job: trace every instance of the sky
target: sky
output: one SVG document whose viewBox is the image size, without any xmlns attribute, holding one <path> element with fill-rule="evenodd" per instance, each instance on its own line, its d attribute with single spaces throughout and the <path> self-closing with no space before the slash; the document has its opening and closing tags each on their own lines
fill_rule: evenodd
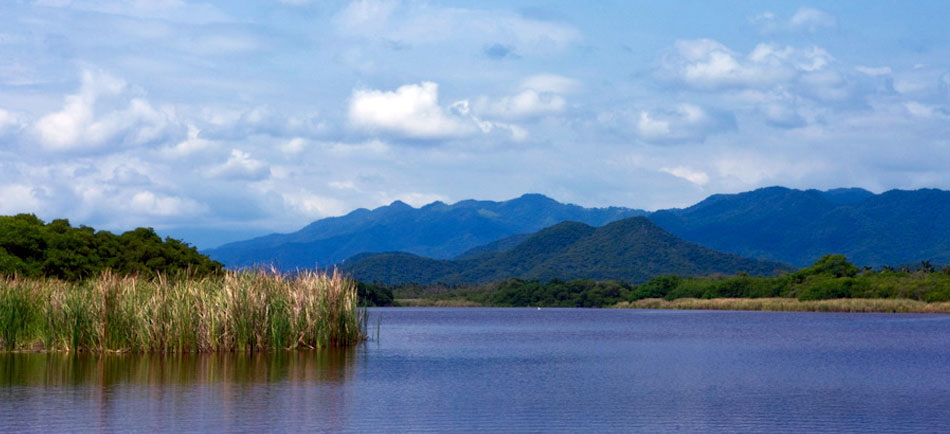
<svg viewBox="0 0 950 434">
<path fill-rule="evenodd" d="M 950 32 L 946 31 L 950 2 L 867 0 L 805 3 L 794 1 L 558 1 L 242 0 L 7 0 L 0 3 L 0 215 L 28 213 L 119 232 L 143 225 L 204 248 L 265 233 L 293 231 L 314 220 L 401 200 L 415 206 L 468 199 L 507 200 L 530 192 L 585 206 L 623 206 L 650 210 L 687 206 L 715 193 L 735 193 L 775 184 L 799 189 L 861 187 L 877 192 L 893 189 L 950 188 Z"/>
</svg>

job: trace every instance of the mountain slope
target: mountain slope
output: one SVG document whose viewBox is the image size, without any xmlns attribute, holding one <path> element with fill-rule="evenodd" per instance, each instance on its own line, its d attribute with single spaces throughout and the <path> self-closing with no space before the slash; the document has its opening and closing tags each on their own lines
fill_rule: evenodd
<svg viewBox="0 0 950 434">
<path fill-rule="evenodd" d="M 597 226 L 626 217 L 644 215 L 645 211 L 623 208 L 587 208 L 558 202 L 539 194 L 527 194 L 518 198 L 502 202 L 466 200 L 450 205 L 438 201 L 417 209 L 399 201 L 373 210 L 359 209 L 344 216 L 318 220 L 296 232 L 288 234 L 275 234 L 225 245 L 203 252 L 232 267 L 266 264 L 274 264 L 283 269 L 306 268 L 336 264 L 353 255 L 365 252 L 401 251 L 437 258 L 451 258 L 468 250 L 512 235 L 530 233 L 563 221 L 578 221 Z"/>
<path fill-rule="evenodd" d="M 784 262 L 799 266 L 807 266 L 825 254 L 841 253 L 857 264 L 874 266 L 887 264 L 896 265 L 929 260 L 939 263 L 950 263 L 950 192 L 930 189 L 911 191 L 892 190 L 878 195 L 859 189 L 840 189 L 823 192 L 815 190 L 800 191 L 777 186 L 733 195 L 715 195 L 689 208 L 659 211 L 650 215 L 650 219 L 666 230 L 682 238 L 719 250 L 747 256 Z"/>
<path fill-rule="evenodd" d="M 402 253 L 392 253 L 361 255 L 345 262 L 342 269 L 360 280 L 390 284 L 407 283 L 479 283 L 514 277 L 543 280 L 558 279 L 566 280 L 579 278 L 620 280 L 632 282 L 642 282 L 660 274 L 703 275 L 719 273 L 731 274 L 742 271 L 760 275 L 790 269 L 783 264 L 756 260 L 719 252 L 682 240 L 663 230 L 644 217 L 634 217 L 617 221 L 598 228 L 575 222 L 565 222 L 530 235 L 513 248 L 499 252 L 488 252 L 478 256 L 452 260 L 438 260 Z"/>
</svg>

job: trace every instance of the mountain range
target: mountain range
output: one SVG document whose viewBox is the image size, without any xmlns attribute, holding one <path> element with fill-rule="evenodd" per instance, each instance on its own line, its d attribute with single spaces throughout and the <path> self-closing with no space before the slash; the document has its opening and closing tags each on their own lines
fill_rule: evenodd
<svg viewBox="0 0 950 434">
<path fill-rule="evenodd" d="M 527 236 L 515 236 L 512 247 L 500 248 L 496 251 L 470 252 L 457 259 L 439 260 L 401 252 L 357 255 L 341 265 L 343 271 L 362 281 L 389 284 L 412 283 L 482 283 L 515 277 L 527 280 L 576 279 L 617 280 L 636 283 L 643 282 L 658 275 L 671 274 L 690 276 L 720 273 L 731 274 L 741 271 L 756 275 L 769 275 L 779 271 L 788 271 L 792 268 L 781 263 L 744 258 L 738 255 L 723 253 L 682 240 L 663 230 L 645 217 L 632 217 L 597 227 L 575 222 L 563 222 Z"/>
<path fill-rule="evenodd" d="M 950 263 L 950 191 L 924 189 L 911 191 L 893 190 L 878 194 L 861 189 L 799 190 L 777 187 L 770 187 L 744 193 L 712 196 L 689 208 L 658 211 L 650 214 L 650 219 L 666 230 L 678 236 L 711 248 L 750 257 L 779 261 L 802 267 L 807 266 L 825 254 L 842 253 L 855 264 L 871 266 L 908 264 L 928 260 L 938 263 Z"/>
<path fill-rule="evenodd" d="M 438 201 L 419 208 L 414 208 L 400 201 L 372 210 L 358 209 L 343 216 L 317 220 L 296 232 L 287 234 L 274 234 L 229 244 L 201 252 L 232 267 L 271 265 L 287 270 L 335 265 L 358 253 L 400 251 L 440 259 L 451 258 L 472 248 L 513 235 L 530 233 L 566 221 L 574 221 L 596 226 L 627 217 L 647 215 L 646 211 L 619 207 L 601 208 L 586 208 L 569 204 L 563 204 L 540 194 L 527 194 L 518 198 L 502 202 L 467 200 L 450 205 Z"/>
<path fill-rule="evenodd" d="M 438 259 L 469 259 L 486 253 L 501 252 L 516 246 L 534 232 L 565 221 L 573 221 L 595 226 L 635 216 L 646 216 L 664 230 L 685 240 L 727 253 L 791 264 L 800 267 L 809 265 L 825 254 L 841 253 L 857 264 L 871 266 L 908 264 L 928 260 L 938 263 L 950 263 L 950 192 L 932 189 L 908 191 L 892 190 L 877 195 L 864 189 L 800 190 L 778 187 L 769 187 L 743 193 L 714 195 L 690 207 L 649 212 L 622 207 L 588 208 L 560 203 L 542 195 L 530 194 L 504 202 L 466 200 L 450 205 L 438 201 L 417 209 L 398 201 L 373 210 L 359 209 L 344 216 L 318 220 L 294 233 L 272 235 L 229 244 L 203 252 L 231 267 L 272 264 L 288 270 L 338 264 L 353 255 L 366 252 L 403 252 Z"/>
</svg>

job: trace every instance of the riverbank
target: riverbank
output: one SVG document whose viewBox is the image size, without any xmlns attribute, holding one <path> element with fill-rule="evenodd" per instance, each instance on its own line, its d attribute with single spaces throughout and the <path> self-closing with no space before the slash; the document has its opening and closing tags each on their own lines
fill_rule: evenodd
<svg viewBox="0 0 950 434">
<path fill-rule="evenodd" d="M 306 272 L 291 276 L 261 271 L 241 271 L 200 278 L 190 277 L 149 279 L 119 276 L 108 273 L 80 282 L 68 282 L 55 279 L 0 278 L 0 350 L 123 352 L 210 352 L 255 351 L 354 345 L 366 339 L 365 311 L 358 304 L 356 283 L 337 274 Z"/>
<path fill-rule="evenodd" d="M 621 302 L 611 307 L 615 308 L 648 309 L 722 310 L 785 311 L 818 312 L 903 313 L 950 313 L 950 302 L 936 302 L 930 303 L 908 299 L 870 299 L 850 298 L 802 301 L 792 298 L 721 298 L 709 299 L 683 298 L 672 300 L 657 298 L 651 298 L 628 302 Z"/>
</svg>

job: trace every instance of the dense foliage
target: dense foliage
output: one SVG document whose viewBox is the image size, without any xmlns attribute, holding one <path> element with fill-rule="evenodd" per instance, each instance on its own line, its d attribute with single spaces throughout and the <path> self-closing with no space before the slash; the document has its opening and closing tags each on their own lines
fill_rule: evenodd
<svg viewBox="0 0 950 434">
<path fill-rule="evenodd" d="M 357 292 L 360 305 L 368 307 L 383 306 L 393 306 L 393 293 L 392 289 L 383 285 L 371 284 L 361 282 L 357 282 Z"/>
<path fill-rule="evenodd" d="M 663 230 L 644 217 L 634 217 L 613 222 L 597 228 L 578 222 L 564 222 L 542 230 L 520 240 L 515 246 L 503 251 L 488 251 L 476 256 L 453 260 L 437 260 L 404 253 L 367 254 L 355 257 L 343 264 L 342 268 L 359 280 L 389 284 L 419 283 L 478 284 L 511 278 L 545 281 L 556 279 L 618 280 L 639 283 L 659 275 L 672 274 L 687 276 L 709 275 L 718 273 L 731 274 L 742 271 L 755 275 L 769 275 L 782 271 L 790 271 L 791 267 L 778 263 L 751 259 L 715 251 L 680 239 Z"/>
<path fill-rule="evenodd" d="M 887 266 L 877 271 L 868 268 L 860 270 L 842 255 L 825 255 L 809 267 L 779 277 L 754 278 L 746 275 L 690 278 L 686 279 L 675 276 L 663 276 L 655 278 L 636 288 L 631 295 L 631 300 L 650 298 L 663 298 L 670 300 L 681 298 L 753 298 L 776 297 L 796 298 L 801 301 L 843 298 L 903 298 L 929 302 L 950 301 L 950 266 L 938 271 L 925 262 L 915 270 L 908 266 L 898 271 Z"/>
<path fill-rule="evenodd" d="M 193 247 L 183 242 L 169 238 L 162 240 L 151 228 L 140 228 L 118 235 L 105 231 L 98 231 L 86 226 L 72 227 L 67 219 L 58 219 L 46 224 L 35 216 L 27 213 L 14 216 L 0 216 L 0 276 L 51 277 L 75 281 L 96 275 L 108 269 L 121 274 L 139 274 L 150 276 L 186 271 L 197 276 L 202 276 L 221 273 L 223 265 L 201 254 Z"/>
<path fill-rule="evenodd" d="M 597 307 L 611 306 L 619 302 L 662 298 L 668 300 L 688 298 L 708 299 L 727 298 L 763 298 L 780 297 L 804 301 L 846 298 L 908 299 L 929 302 L 950 301 L 950 266 L 937 270 L 929 262 L 896 270 L 887 266 L 876 271 L 869 268 L 861 269 L 852 264 L 842 255 L 825 255 L 809 267 L 790 273 L 769 277 L 754 277 L 745 273 L 684 278 L 676 275 L 659 276 L 638 285 L 615 281 L 602 281 L 583 279 L 567 281 L 553 280 L 545 282 L 516 279 L 509 279 L 475 286 L 415 285 L 396 286 L 393 290 L 397 298 L 419 298 L 437 300 L 464 300 L 492 306 Z"/>
</svg>

